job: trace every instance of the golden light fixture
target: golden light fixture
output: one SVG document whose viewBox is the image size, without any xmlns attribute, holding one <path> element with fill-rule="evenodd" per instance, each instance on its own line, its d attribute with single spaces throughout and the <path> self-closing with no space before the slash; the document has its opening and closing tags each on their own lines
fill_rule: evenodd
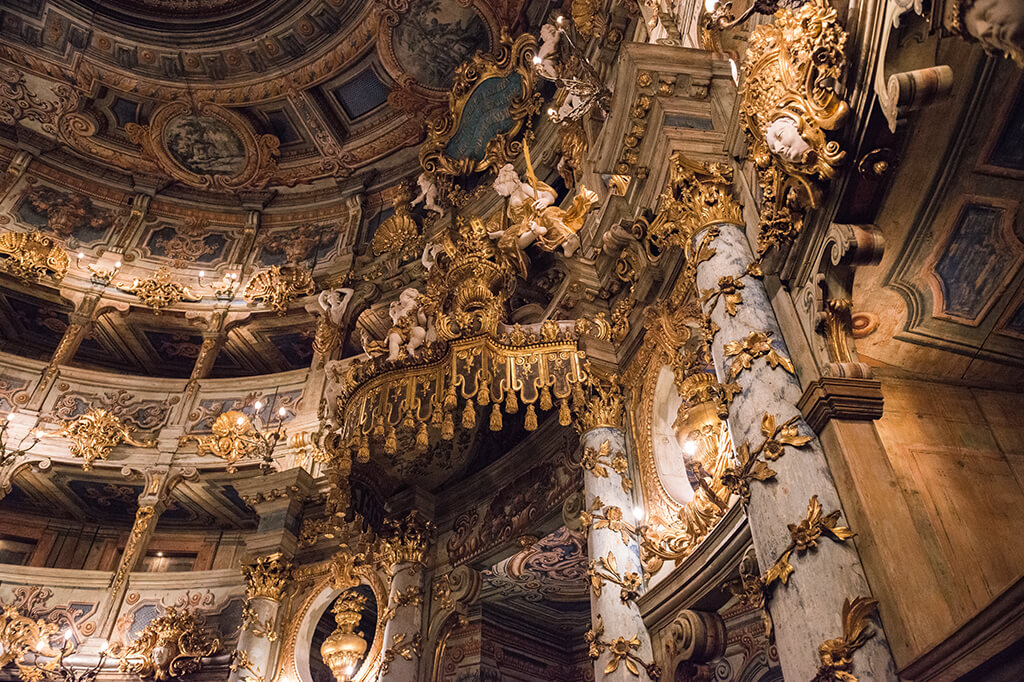
<svg viewBox="0 0 1024 682">
<path fill-rule="evenodd" d="M 368 643 L 360 634 L 355 633 L 355 628 L 359 623 L 368 598 L 350 590 L 342 595 L 336 600 L 332 609 L 337 627 L 325 640 L 321 647 L 321 654 L 324 661 L 331 670 L 337 682 L 349 682 L 356 671 L 358 665 L 368 648 Z"/>
</svg>

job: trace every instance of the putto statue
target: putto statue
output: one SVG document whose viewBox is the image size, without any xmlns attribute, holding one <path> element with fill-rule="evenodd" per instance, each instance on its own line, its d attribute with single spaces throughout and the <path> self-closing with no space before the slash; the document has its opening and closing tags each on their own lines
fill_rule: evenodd
<svg viewBox="0 0 1024 682">
<path fill-rule="evenodd" d="M 1012 59 L 1018 67 L 1024 68 L 1024 4 L 1018 0 L 962 0 L 953 4 L 953 25 L 960 33 L 978 41 L 988 53 Z"/>
<path fill-rule="evenodd" d="M 544 24 L 540 30 L 541 44 L 533 60 L 537 70 L 541 76 L 552 81 L 560 76 L 557 61 L 557 52 L 560 34 L 556 26 L 549 24 Z"/>
<path fill-rule="evenodd" d="M 490 237 L 496 240 L 498 248 L 524 278 L 527 274 L 527 261 L 523 250 L 535 241 L 543 250 L 552 251 L 561 247 L 565 256 L 571 257 L 580 245 L 577 232 L 583 225 L 586 215 L 594 206 L 598 198 L 597 194 L 581 186 L 568 210 L 553 205 L 558 196 L 553 188 L 537 179 L 530 164 L 527 152 L 527 167 L 530 183 L 523 183 L 512 164 L 505 164 L 499 171 L 493 186 L 498 195 L 508 198 L 507 213 L 509 224 L 505 229 L 491 232 Z"/>
<path fill-rule="evenodd" d="M 437 203 L 438 189 L 432 177 L 423 171 L 417 178 L 417 184 L 419 188 L 419 194 L 410 202 L 410 206 L 414 208 L 422 202 L 426 210 L 440 214 L 444 214 L 444 209 Z"/>
<path fill-rule="evenodd" d="M 383 342 L 370 340 L 364 337 L 363 341 L 364 351 L 373 358 L 387 351 L 387 362 L 394 362 L 400 359 L 404 352 L 408 357 L 418 358 L 420 350 L 424 343 L 432 340 L 435 335 L 432 322 L 421 302 L 420 291 L 411 287 L 404 290 L 396 301 L 391 302 L 389 313 L 392 320 L 392 326 Z"/>
<path fill-rule="evenodd" d="M 346 288 L 327 289 L 320 293 L 317 300 L 322 312 L 317 321 L 315 336 L 313 345 L 314 351 L 319 353 L 322 361 L 327 359 L 340 342 L 340 331 L 348 305 L 354 293 L 354 289 Z"/>
</svg>

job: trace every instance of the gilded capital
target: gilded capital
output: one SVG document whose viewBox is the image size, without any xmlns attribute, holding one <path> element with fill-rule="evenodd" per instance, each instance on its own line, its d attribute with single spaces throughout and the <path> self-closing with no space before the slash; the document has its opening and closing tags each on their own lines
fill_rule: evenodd
<svg viewBox="0 0 1024 682">
<path fill-rule="evenodd" d="M 400 519 L 385 519 L 384 528 L 377 552 L 378 561 L 388 569 L 402 563 L 412 563 L 425 564 L 427 550 L 435 527 L 432 523 L 421 518 L 415 510 Z"/>
<path fill-rule="evenodd" d="M 573 407 L 578 420 L 581 433 L 585 433 L 598 428 L 607 428 L 622 429 L 624 413 L 624 400 L 618 374 L 605 375 L 597 373 L 588 366 L 586 380 L 580 384 L 573 385 Z"/>
<path fill-rule="evenodd" d="M 291 578 L 292 564 L 279 553 L 275 553 L 258 559 L 251 564 L 242 564 L 242 570 L 247 582 L 247 599 L 260 598 L 265 598 L 279 601 L 283 595 Z"/>
<path fill-rule="evenodd" d="M 727 164 L 721 163 L 691 161 L 679 153 L 672 156 L 668 186 L 660 199 L 659 215 L 651 226 L 651 232 L 666 243 L 684 247 L 693 236 L 709 225 L 722 222 L 743 225 L 742 209 L 732 195 L 733 170 Z"/>
</svg>

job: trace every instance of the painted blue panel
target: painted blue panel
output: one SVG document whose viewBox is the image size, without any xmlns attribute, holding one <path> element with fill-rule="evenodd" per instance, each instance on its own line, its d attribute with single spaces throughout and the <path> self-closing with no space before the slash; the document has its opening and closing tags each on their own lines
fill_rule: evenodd
<svg viewBox="0 0 1024 682">
<path fill-rule="evenodd" d="M 522 96 L 523 90 L 522 77 L 517 72 L 503 78 L 495 77 L 482 80 L 466 102 L 458 129 L 450 140 L 445 150 L 448 156 L 455 159 L 470 158 L 478 161 L 483 159 L 487 144 L 497 135 L 511 130 L 515 124 L 508 111 L 514 100 Z"/>
<path fill-rule="evenodd" d="M 935 265 L 934 271 L 940 282 L 942 297 L 942 312 L 948 315 L 973 320 L 977 318 L 991 299 L 995 296 L 1017 258 L 1017 254 L 1003 241 L 1001 225 L 1005 209 L 983 204 L 969 204 L 962 210 L 946 248 Z"/>
<path fill-rule="evenodd" d="M 333 89 L 332 93 L 350 119 L 355 119 L 368 113 L 385 103 L 390 89 L 384 85 L 372 70 L 368 68 L 351 80 Z"/>
</svg>

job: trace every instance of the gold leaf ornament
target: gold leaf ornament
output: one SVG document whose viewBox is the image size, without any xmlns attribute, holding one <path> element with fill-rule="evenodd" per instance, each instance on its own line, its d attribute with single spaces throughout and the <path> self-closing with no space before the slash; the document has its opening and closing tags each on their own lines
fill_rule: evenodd
<svg viewBox="0 0 1024 682">
<path fill-rule="evenodd" d="M 791 374 L 795 374 L 795 369 L 790 359 L 780 353 L 773 347 L 771 339 L 772 332 L 754 331 L 747 335 L 744 339 L 727 342 L 724 346 L 724 353 L 726 357 L 735 357 L 727 372 L 727 381 L 732 382 L 745 369 L 749 369 L 752 365 L 753 360 L 765 356 L 767 362 L 772 369 L 780 367 Z"/>
</svg>

